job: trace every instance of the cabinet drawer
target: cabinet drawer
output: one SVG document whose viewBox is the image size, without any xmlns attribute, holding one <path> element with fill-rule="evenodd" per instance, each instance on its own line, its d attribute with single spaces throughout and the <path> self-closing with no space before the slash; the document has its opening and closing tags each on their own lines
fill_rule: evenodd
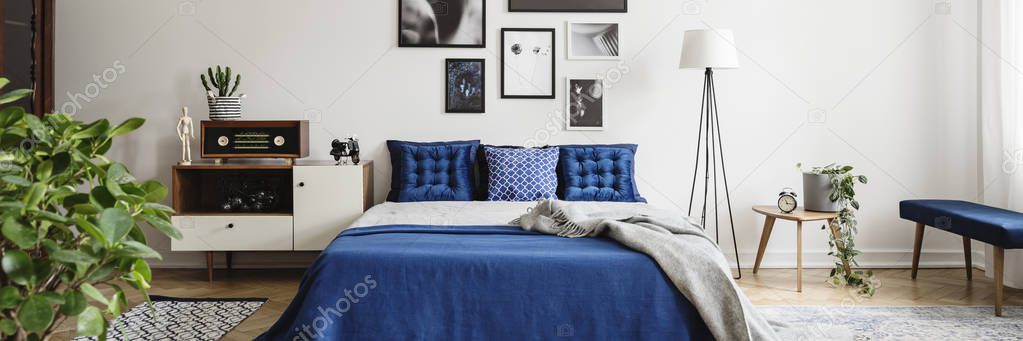
<svg viewBox="0 0 1023 341">
<path fill-rule="evenodd" d="M 288 251 L 293 249 L 293 216 L 172 216 L 172 224 L 179 228 L 183 236 L 181 240 L 172 240 L 171 251 Z"/>
</svg>

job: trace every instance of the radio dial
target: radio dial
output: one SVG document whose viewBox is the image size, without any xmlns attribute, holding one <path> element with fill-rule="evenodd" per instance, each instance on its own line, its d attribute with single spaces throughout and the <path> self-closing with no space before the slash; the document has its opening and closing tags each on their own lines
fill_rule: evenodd
<svg viewBox="0 0 1023 341">
<path fill-rule="evenodd" d="M 217 140 L 218 145 L 222 147 L 226 147 L 229 143 L 230 141 L 228 137 L 224 136 L 220 136 Z"/>
<path fill-rule="evenodd" d="M 285 138 L 282 136 L 276 136 L 273 141 L 276 146 L 283 146 L 285 143 Z"/>
</svg>

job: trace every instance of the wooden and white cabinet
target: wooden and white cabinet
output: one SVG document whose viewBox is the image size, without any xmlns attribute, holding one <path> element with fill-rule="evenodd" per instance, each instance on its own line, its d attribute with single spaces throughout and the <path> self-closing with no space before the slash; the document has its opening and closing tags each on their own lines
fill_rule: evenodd
<svg viewBox="0 0 1023 341">
<path fill-rule="evenodd" d="M 228 268 L 231 268 L 231 251 L 321 251 L 346 227 L 373 205 L 373 161 L 366 160 L 359 165 L 335 165 L 331 162 L 299 162 L 294 165 L 280 164 L 232 164 L 226 165 L 204 164 L 173 167 L 173 193 L 175 214 L 171 222 L 182 231 L 182 240 L 172 240 L 171 251 L 206 251 L 209 278 L 212 282 L 213 253 L 219 251 L 226 252 Z M 248 201 L 270 195 L 275 199 L 248 206 Z"/>
</svg>

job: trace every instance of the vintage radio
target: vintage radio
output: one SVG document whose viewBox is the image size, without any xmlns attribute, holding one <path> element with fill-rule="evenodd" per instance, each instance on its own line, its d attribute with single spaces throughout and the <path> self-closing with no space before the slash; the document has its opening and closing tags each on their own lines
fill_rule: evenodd
<svg viewBox="0 0 1023 341">
<path fill-rule="evenodd" d="M 295 159 L 309 156 L 309 140 L 308 121 L 304 120 L 291 120 L 289 121 L 201 121 L 201 157 L 211 159 L 244 158 L 276 158 Z"/>
</svg>

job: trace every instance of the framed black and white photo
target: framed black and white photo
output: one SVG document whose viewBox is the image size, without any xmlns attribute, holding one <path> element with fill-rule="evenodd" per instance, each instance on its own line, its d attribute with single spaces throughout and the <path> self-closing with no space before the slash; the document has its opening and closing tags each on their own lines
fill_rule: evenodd
<svg viewBox="0 0 1023 341">
<path fill-rule="evenodd" d="M 398 33 L 399 47 L 441 47 L 464 48 L 485 48 L 485 0 L 398 0 L 399 15 L 398 20 L 399 26 Z"/>
<path fill-rule="evenodd" d="M 554 86 L 555 82 L 555 30 L 544 28 L 504 28 L 500 31 L 502 36 L 501 98 L 520 98 L 551 99 L 555 98 Z"/>
<path fill-rule="evenodd" d="M 568 22 L 567 27 L 567 58 L 581 60 L 616 60 L 621 59 L 620 38 L 620 24 L 614 23 L 574 22 Z"/>
<path fill-rule="evenodd" d="M 627 0 L 508 0 L 508 8 L 510 12 L 601 12 L 622 13 L 627 12 Z"/>
<path fill-rule="evenodd" d="M 603 130 L 606 126 L 606 88 L 601 79 L 576 79 L 570 78 L 566 80 L 566 130 Z"/>
<path fill-rule="evenodd" d="M 485 65 L 485 59 L 446 59 L 446 69 L 445 76 L 446 80 L 445 111 L 449 113 L 485 113 L 485 79 L 484 75 Z"/>
</svg>

